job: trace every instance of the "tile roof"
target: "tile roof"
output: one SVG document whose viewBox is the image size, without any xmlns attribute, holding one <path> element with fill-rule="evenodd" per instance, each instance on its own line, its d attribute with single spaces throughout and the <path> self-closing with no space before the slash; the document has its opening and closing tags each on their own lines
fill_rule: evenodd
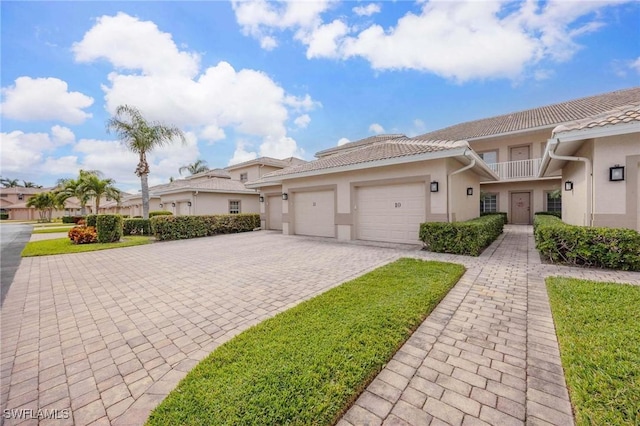
<svg viewBox="0 0 640 426">
<path fill-rule="evenodd" d="M 640 101 L 640 87 L 631 88 L 550 105 L 513 113 L 463 123 L 424 134 L 419 138 L 434 139 L 468 140 L 543 127 L 552 126 L 593 116 L 621 106 Z"/>
<path fill-rule="evenodd" d="M 416 138 L 400 137 L 371 143 L 343 152 L 338 152 L 332 155 L 324 156 L 314 161 L 265 174 L 262 178 L 249 183 L 254 184 L 272 180 L 274 178 L 294 175 L 307 172 L 324 170 L 389 159 L 413 156 L 421 154 L 440 152 L 469 146 L 465 141 L 445 141 L 421 140 Z"/>
<path fill-rule="evenodd" d="M 283 159 L 278 159 L 270 157 L 260 157 L 255 159 L 231 165 L 225 168 L 225 170 L 231 170 L 256 164 L 259 164 L 271 166 L 284 168 L 293 165 L 305 162 L 304 160 L 294 157 L 290 157 Z"/>
<path fill-rule="evenodd" d="M 383 134 L 369 137 L 355 141 L 344 144 L 340 146 L 334 147 L 320 151 L 315 154 L 316 157 L 319 158 L 334 154 L 338 152 L 342 152 L 359 147 L 389 140 L 394 139 L 402 138 L 406 138 L 406 136 L 402 134 Z"/>
<path fill-rule="evenodd" d="M 208 178 L 179 185 L 171 186 L 158 190 L 159 189 L 154 189 L 154 193 L 161 195 L 174 192 L 187 191 L 234 192 L 249 193 L 255 193 L 255 191 L 251 189 L 247 189 L 243 183 L 238 181 L 222 178 Z"/>
<path fill-rule="evenodd" d="M 558 126 L 554 129 L 553 134 L 557 134 L 570 131 L 590 129 L 620 124 L 636 122 L 640 122 L 640 100 L 634 104 L 627 105 L 593 116 L 578 120 Z"/>
</svg>

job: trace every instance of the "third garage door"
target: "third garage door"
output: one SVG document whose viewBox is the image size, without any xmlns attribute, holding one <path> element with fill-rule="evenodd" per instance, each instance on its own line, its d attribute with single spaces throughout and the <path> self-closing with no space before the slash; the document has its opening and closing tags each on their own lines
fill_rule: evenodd
<svg viewBox="0 0 640 426">
<path fill-rule="evenodd" d="M 294 226 L 295 234 L 303 235 L 327 237 L 335 237 L 335 224 L 334 220 L 335 214 L 335 202 L 334 191 L 329 190 L 325 191 L 301 192 L 294 193 Z"/>
<path fill-rule="evenodd" d="M 419 243 L 419 226 L 425 219 L 426 202 L 425 197 L 425 183 L 415 183 L 361 187 L 357 189 L 357 239 L 364 240 L 415 244 Z"/>
</svg>

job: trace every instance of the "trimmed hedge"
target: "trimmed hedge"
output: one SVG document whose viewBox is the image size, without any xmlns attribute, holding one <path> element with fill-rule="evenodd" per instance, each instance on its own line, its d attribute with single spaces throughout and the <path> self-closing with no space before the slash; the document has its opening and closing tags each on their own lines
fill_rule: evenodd
<svg viewBox="0 0 640 426">
<path fill-rule="evenodd" d="M 97 225 L 96 220 L 98 215 L 94 214 L 89 214 L 85 218 L 84 217 L 86 226 L 90 226 L 98 228 L 97 227 Z"/>
<path fill-rule="evenodd" d="M 0 220 L 8 220 L 9 218 L 9 214 L 7 213 L 0 213 Z"/>
<path fill-rule="evenodd" d="M 420 240 L 423 241 L 425 249 L 435 252 L 477 256 L 499 236 L 503 231 L 505 222 L 503 214 L 498 213 L 486 215 L 464 222 L 455 222 L 451 223 L 443 222 L 429 222 L 421 224 L 420 229 Z"/>
<path fill-rule="evenodd" d="M 62 223 L 71 224 L 71 223 L 76 224 L 78 224 L 78 222 L 86 218 L 83 216 L 63 216 L 62 219 Z"/>
<path fill-rule="evenodd" d="M 149 214 L 149 218 L 151 218 L 155 216 L 169 215 L 173 215 L 173 213 L 169 211 L 159 210 L 157 211 L 150 211 Z"/>
<path fill-rule="evenodd" d="M 123 219 L 123 235 L 151 235 L 151 227 L 150 220 L 133 218 L 131 219 Z"/>
<path fill-rule="evenodd" d="M 507 213 L 505 212 L 483 212 L 481 213 L 480 212 L 480 217 L 482 217 L 492 215 L 501 215 L 503 218 L 504 225 L 508 223 Z"/>
<path fill-rule="evenodd" d="M 542 256 L 552 262 L 578 266 L 585 266 L 634 271 L 640 271 L 640 235 L 637 231 L 626 229 L 599 227 L 590 227 L 569 225 L 554 216 L 544 215 L 535 215 L 534 220 L 534 232 L 536 247 Z"/>
<path fill-rule="evenodd" d="M 123 237 L 123 220 L 120 215 L 112 214 L 99 214 L 96 219 L 97 241 L 100 243 L 106 243 L 117 242 Z M 86 219 L 88 224 L 89 215 Z"/>
<path fill-rule="evenodd" d="M 166 215 L 156 216 L 150 219 L 152 231 L 159 241 L 185 239 L 231 233 L 247 232 L 260 227 L 260 218 L 259 214 L 227 214 L 225 215 L 181 216 L 168 216 Z"/>
<path fill-rule="evenodd" d="M 538 212 L 535 212 L 534 216 L 535 215 L 547 215 L 556 217 L 560 219 L 562 218 L 561 212 L 555 211 L 542 211 Z"/>
</svg>

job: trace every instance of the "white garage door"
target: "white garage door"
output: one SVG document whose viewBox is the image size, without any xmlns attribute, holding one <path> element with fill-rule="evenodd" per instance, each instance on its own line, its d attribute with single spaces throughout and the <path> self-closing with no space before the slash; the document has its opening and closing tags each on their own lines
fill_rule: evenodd
<svg viewBox="0 0 640 426">
<path fill-rule="evenodd" d="M 425 221 L 425 183 L 411 183 L 393 185 L 362 187 L 357 189 L 357 238 L 362 240 L 379 241 L 397 243 L 410 243 L 415 244 L 419 242 L 419 224 Z"/>
<path fill-rule="evenodd" d="M 301 192 L 295 193 L 293 197 L 294 207 L 294 230 L 295 234 L 303 235 L 329 237 L 335 237 L 335 227 L 334 218 L 335 208 L 334 193 L 331 189 L 327 191 Z"/>
<path fill-rule="evenodd" d="M 267 206 L 267 229 L 276 230 L 282 230 L 282 196 L 270 196 L 266 198 Z"/>
</svg>

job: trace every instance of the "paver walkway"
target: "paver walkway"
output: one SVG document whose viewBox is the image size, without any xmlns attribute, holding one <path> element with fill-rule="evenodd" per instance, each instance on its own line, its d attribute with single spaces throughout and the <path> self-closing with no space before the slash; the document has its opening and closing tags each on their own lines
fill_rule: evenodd
<svg viewBox="0 0 640 426">
<path fill-rule="evenodd" d="M 535 248 L 531 226 L 507 226 L 503 235 L 478 258 L 422 253 L 418 257 L 464 263 L 468 269 L 463 277 L 374 380 L 340 421 L 338 426 L 359 425 L 574 425 L 572 413 L 561 364 L 559 350 L 544 280 L 549 275 L 560 275 L 597 280 L 640 284 L 640 273 L 572 268 L 542 264 Z"/>
<path fill-rule="evenodd" d="M 523 424 L 568 424 L 572 423 L 543 277 L 558 274 L 640 284 L 640 274 L 576 269 L 540 264 L 532 245 L 531 227 L 507 227 L 504 235 L 478 258 L 429 253 L 405 248 L 348 244 L 263 232 L 232 235 L 70 255 L 23 259 L 2 309 L 1 409 L 20 410 L 57 409 L 62 420 L 41 420 L 39 424 L 115 424 L 138 425 L 192 367 L 214 349 L 248 327 L 347 280 L 397 258 L 407 256 L 465 263 L 467 273 L 373 382 L 341 421 L 341 425 L 380 424 Z M 38 419 L 14 419 L 5 419 L 5 424 L 38 424 Z"/>
</svg>

